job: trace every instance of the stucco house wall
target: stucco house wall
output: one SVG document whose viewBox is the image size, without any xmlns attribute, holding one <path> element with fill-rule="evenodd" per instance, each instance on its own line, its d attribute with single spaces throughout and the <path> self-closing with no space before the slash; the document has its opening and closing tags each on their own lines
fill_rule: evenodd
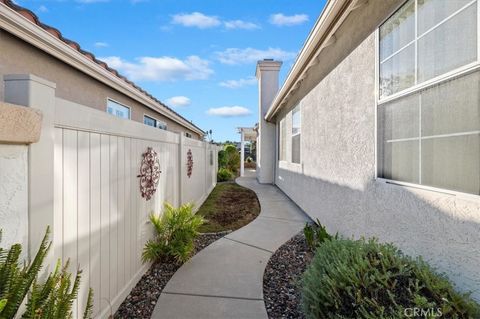
<svg viewBox="0 0 480 319">
<path fill-rule="evenodd" d="M 476 196 L 458 196 L 386 183 L 376 179 L 375 156 L 375 134 L 376 130 L 375 115 L 375 34 L 372 33 L 322 79 L 316 82 L 306 83 L 306 87 L 312 87 L 311 91 L 298 93 L 292 97 L 289 107 L 284 109 L 275 119 L 278 127 L 280 119 L 286 116 L 287 132 L 287 159 L 291 159 L 291 109 L 299 102 L 301 106 L 302 127 L 301 148 L 301 164 L 277 161 L 275 183 L 311 217 L 319 219 L 327 228 L 330 233 L 338 233 L 347 237 L 375 237 L 384 242 L 393 242 L 409 255 L 420 255 L 441 272 L 445 272 L 463 291 L 472 291 L 475 299 L 480 301 L 480 199 Z M 315 67 L 311 73 L 315 74 Z"/>
<path fill-rule="evenodd" d="M 76 69 L 49 55 L 37 48 L 19 39 L 7 32 L 0 29 L 0 45 L 1 49 L 0 60 L 0 78 L 7 74 L 34 74 L 54 83 L 57 83 L 57 97 L 104 111 L 106 111 L 107 99 L 109 98 L 131 107 L 131 119 L 143 123 L 143 118 L 144 114 L 150 116 L 167 123 L 167 130 L 172 132 L 183 133 L 187 132 L 197 139 L 203 138 L 197 133 L 187 128 L 125 95 L 90 77 Z M 4 100 L 4 84 L 0 85 L 0 101 Z"/>
</svg>

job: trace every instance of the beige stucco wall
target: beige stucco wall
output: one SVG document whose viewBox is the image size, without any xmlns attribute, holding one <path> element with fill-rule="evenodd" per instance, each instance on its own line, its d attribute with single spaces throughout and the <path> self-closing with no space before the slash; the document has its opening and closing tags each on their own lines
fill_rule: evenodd
<svg viewBox="0 0 480 319">
<path fill-rule="evenodd" d="M 300 101 L 302 111 L 302 164 L 298 165 L 282 162 L 277 165 L 276 184 L 313 218 L 318 218 L 327 228 L 330 233 L 339 233 L 346 237 L 374 236 L 385 242 L 393 242 L 409 255 L 421 255 L 441 272 L 445 272 L 463 291 L 473 291 L 473 298 L 480 299 L 480 197 L 462 197 L 384 183 L 375 179 L 375 37 L 372 33 L 352 52 L 320 81 L 307 83 L 314 88 L 302 96 L 297 95 L 295 99 Z M 288 109 L 277 117 L 277 121 L 287 114 L 287 132 L 290 132 L 291 122 Z M 289 139 L 286 152 L 291 152 Z"/>
<path fill-rule="evenodd" d="M 107 97 L 131 107 L 131 118 L 136 121 L 143 122 L 143 115 L 145 114 L 166 122 L 169 131 L 186 133 L 187 131 L 197 138 L 201 138 L 198 134 L 184 127 L 123 94 L 119 92 L 54 58 L 40 50 L 0 29 L 0 46 L 1 50 L 0 59 L 0 77 L 9 74 L 33 74 L 57 84 L 57 88 L 56 93 L 58 97 L 101 110 L 106 110 Z M 4 84 L 0 85 L 0 101 L 4 101 Z"/>
</svg>

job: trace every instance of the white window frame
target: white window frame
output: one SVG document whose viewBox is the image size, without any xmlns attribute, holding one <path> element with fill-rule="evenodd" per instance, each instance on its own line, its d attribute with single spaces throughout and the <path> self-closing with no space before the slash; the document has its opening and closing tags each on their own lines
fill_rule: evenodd
<svg viewBox="0 0 480 319">
<path fill-rule="evenodd" d="M 285 115 L 279 122 L 279 126 L 278 124 L 279 129 L 278 150 L 278 161 L 281 162 L 288 162 L 287 142 L 288 140 L 287 135 L 287 128 L 286 124 L 287 118 Z M 283 137 L 285 143 L 283 148 L 284 155 L 283 160 L 281 155 L 282 153 L 282 126 L 284 127 L 285 133 Z"/>
<path fill-rule="evenodd" d="M 291 119 L 290 117 L 291 122 L 290 133 L 290 139 L 289 137 L 290 143 L 290 162 L 291 164 L 301 166 L 302 164 L 303 157 L 302 144 L 302 123 L 303 125 L 302 108 L 300 103 L 293 107 L 290 113 L 291 113 Z M 298 136 L 296 135 L 300 135 L 300 144 L 299 149 L 300 151 L 299 162 L 293 162 L 293 137 Z M 295 109 L 297 109 L 298 107 L 298 111 L 300 114 L 300 133 L 293 134 L 293 114 Z"/>
<path fill-rule="evenodd" d="M 424 36 L 465 9 L 476 1 L 477 11 L 477 60 L 471 63 L 455 69 L 418 84 L 416 82 L 413 86 L 395 93 L 384 98 L 380 98 L 380 88 L 379 84 L 380 78 L 380 27 L 404 5 L 410 0 L 405 0 L 385 19 L 381 22 L 375 32 L 375 109 L 374 113 L 375 119 L 374 134 L 375 142 L 374 149 L 375 163 L 374 167 L 375 171 L 375 181 L 390 184 L 396 186 L 416 189 L 455 196 L 462 198 L 480 201 L 480 195 L 462 192 L 419 184 L 406 182 L 379 177 L 378 173 L 378 107 L 392 101 L 397 100 L 449 81 L 453 79 L 462 77 L 474 72 L 480 72 L 480 0 L 472 0 L 454 13 L 433 26 L 421 36 Z M 415 58 L 415 82 L 417 75 L 417 56 Z M 415 0 L 415 14 L 417 14 L 417 6 L 418 0 Z M 415 54 L 417 55 L 417 45 L 415 45 Z M 418 39 L 416 33 L 414 42 Z M 398 50 L 395 54 L 402 50 L 403 48 Z M 417 26 L 414 31 L 417 32 Z M 450 134 L 454 136 L 459 134 Z M 414 22 L 417 23 L 417 18 Z"/>
<path fill-rule="evenodd" d="M 129 115 L 128 120 L 131 120 L 132 112 L 132 108 L 129 106 L 116 100 L 109 97 L 108 96 L 106 100 L 106 104 L 105 111 L 106 113 L 116 117 L 117 118 L 124 119 L 126 118 L 116 116 L 115 114 L 108 113 L 108 102 L 110 101 L 114 103 L 118 104 L 125 107 L 129 109 Z"/>
</svg>

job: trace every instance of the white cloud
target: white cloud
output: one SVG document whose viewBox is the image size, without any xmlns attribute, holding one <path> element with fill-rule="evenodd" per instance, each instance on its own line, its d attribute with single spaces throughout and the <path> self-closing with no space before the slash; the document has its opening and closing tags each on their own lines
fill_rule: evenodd
<svg viewBox="0 0 480 319">
<path fill-rule="evenodd" d="M 245 64 L 254 62 L 268 58 L 271 58 L 277 60 L 286 60 L 293 59 L 297 54 L 293 52 L 288 52 L 278 48 L 270 48 L 266 50 L 262 50 L 251 48 L 240 49 L 238 48 L 228 48 L 221 52 L 216 52 L 217 59 L 224 64 L 236 65 L 234 64 Z"/>
<path fill-rule="evenodd" d="M 168 105 L 170 105 L 176 107 L 182 107 L 187 106 L 191 104 L 191 100 L 187 97 L 183 96 L 175 96 L 166 100 Z"/>
<path fill-rule="evenodd" d="M 214 108 L 210 108 L 207 112 L 208 115 L 223 117 L 233 117 L 246 116 L 251 114 L 252 112 L 248 109 L 244 107 L 240 106 L 223 106 L 225 107 Z"/>
<path fill-rule="evenodd" d="M 47 13 L 49 11 L 47 7 L 44 5 L 40 5 L 40 6 L 37 11 L 41 13 Z"/>
<path fill-rule="evenodd" d="M 125 74 L 128 78 L 134 81 L 164 81 L 187 80 L 206 80 L 214 71 L 209 68 L 209 62 L 196 56 L 190 56 L 183 60 L 172 57 L 142 57 L 135 59 L 135 62 L 129 62 L 114 56 L 101 58 L 99 59 L 104 61 L 110 66 Z"/>
<path fill-rule="evenodd" d="M 257 83 L 257 79 L 254 77 L 252 76 L 250 77 L 237 80 L 231 80 L 223 81 L 219 83 L 220 86 L 229 88 L 234 89 L 240 88 L 245 86 L 254 85 Z"/>
<path fill-rule="evenodd" d="M 171 24 L 178 24 L 187 27 L 195 27 L 203 29 L 214 27 L 221 25 L 221 22 L 218 17 L 214 16 L 207 16 L 202 13 L 198 12 L 192 12 L 194 13 L 182 14 L 177 14 L 172 16 Z"/>
<path fill-rule="evenodd" d="M 95 42 L 94 45 L 95 47 L 100 48 L 108 47 L 109 45 L 108 43 L 104 42 Z"/>
<path fill-rule="evenodd" d="M 253 30 L 258 29 L 261 27 L 260 26 L 254 23 L 246 21 L 240 20 L 232 20 L 228 21 L 225 21 L 224 24 L 226 29 L 236 29 Z"/>
<path fill-rule="evenodd" d="M 272 14 L 270 17 L 270 23 L 274 25 L 281 26 L 289 26 L 298 25 L 308 21 L 309 17 L 305 14 L 297 14 L 289 16 L 285 15 L 281 13 L 276 13 L 278 14 Z"/>
</svg>

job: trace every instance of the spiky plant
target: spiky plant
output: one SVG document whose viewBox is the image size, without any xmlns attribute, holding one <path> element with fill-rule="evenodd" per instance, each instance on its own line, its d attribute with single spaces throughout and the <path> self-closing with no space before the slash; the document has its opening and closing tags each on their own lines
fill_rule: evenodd
<svg viewBox="0 0 480 319">
<path fill-rule="evenodd" d="M 204 223 L 204 219 L 200 216 L 193 213 L 193 205 L 189 204 L 185 204 L 177 209 L 166 202 L 164 212 L 161 216 L 151 214 L 149 218 L 155 230 L 155 237 L 147 242 L 143 251 L 142 258 L 144 262 L 150 261 L 167 260 L 171 259 L 183 263 L 189 259 L 194 249 L 194 240 L 198 234 L 198 228 Z"/>
<path fill-rule="evenodd" d="M 68 259 L 63 268 L 60 261 L 57 262 L 54 272 L 49 274 L 46 280 L 42 282 L 38 281 L 38 276 L 45 258 L 51 246 L 49 239 L 50 231 L 48 227 L 46 233 L 42 241 L 39 249 L 33 261 L 29 264 L 25 263 L 24 266 L 20 266 L 20 257 L 22 249 L 21 244 L 14 244 L 8 250 L 0 248 L 0 318 L 12 318 L 16 317 L 20 306 L 26 297 L 26 309 L 21 317 L 25 319 L 31 319 L 56 318 L 60 319 L 72 317 L 72 305 L 77 296 L 82 272 L 78 270 L 72 285 L 71 275 L 67 270 L 69 266 Z M 90 318 L 93 298 L 93 293 L 90 289 L 87 301 L 87 306 L 84 314 L 84 318 Z"/>
</svg>

